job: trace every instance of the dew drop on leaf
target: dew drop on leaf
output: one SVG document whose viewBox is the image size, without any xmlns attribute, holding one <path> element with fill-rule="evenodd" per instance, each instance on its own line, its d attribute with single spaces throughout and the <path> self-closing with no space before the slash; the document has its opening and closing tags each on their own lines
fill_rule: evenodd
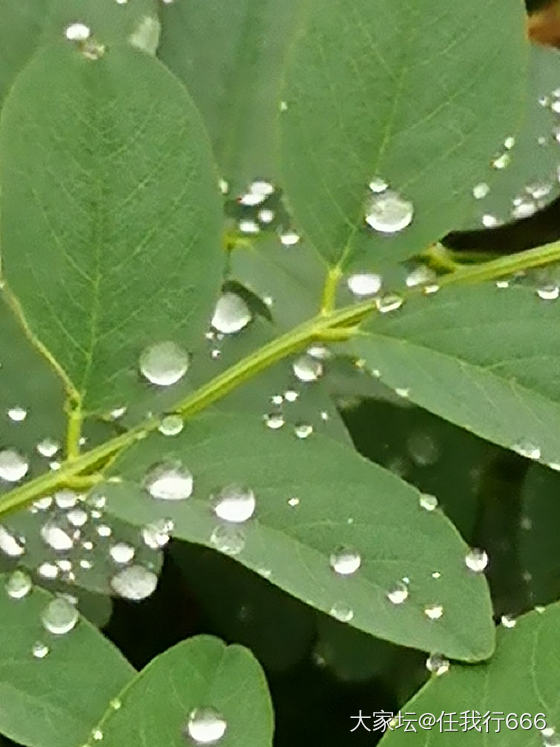
<svg viewBox="0 0 560 747">
<path fill-rule="evenodd" d="M 521 440 L 513 445 L 513 450 L 521 456 L 534 460 L 539 460 L 541 457 L 541 449 L 535 444 L 528 440 Z"/>
<path fill-rule="evenodd" d="M 10 482 L 18 482 L 27 474 L 29 467 L 29 463 L 27 459 L 14 449 L 5 449 L 0 452 L 0 479 Z"/>
<path fill-rule="evenodd" d="M 44 659 L 48 654 L 50 649 L 47 645 L 42 642 L 38 641 L 33 644 L 32 649 L 32 656 L 38 659 Z"/>
<path fill-rule="evenodd" d="M 211 535 L 210 540 L 211 544 L 218 550 L 223 553 L 229 555 L 234 556 L 240 553 L 245 548 L 245 535 L 241 527 L 221 524 L 215 527 Z"/>
<path fill-rule="evenodd" d="M 244 299 L 236 293 L 231 292 L 227 292 L 222 294 L 217 303 L 211 323 L 212 327 L 223 334 L 234 334 L 240 331 L 248 325 L 252 318 L 250 310 Z"/>
<path fill-rule="evenodd" d="M 164 547 L 169 541 L 170 537 L 170 533 L 173 529 L 174 525 L 172 521 L 168 519 L 157 519 L 144 526 L 142 529 L 142 538 L 145 544 L 152 549 L 158 549 Z"/>
<path fill-rule="evenodd" d="M 18 557 L 24 554 L 25 550 L 24 546 L 7 528 L 0 524 L 0 550 L 6 555 L 10 557 Z"/>
<path fill-rule="evenodd" d="M 293 231 L 288 231 L 281 234 L 280 239 L 281 244 L 286 247 L 290 247 L 296 245 L 300 240 L 300 235 Z"/>
<path fill-rule="evenodd" d="M 490 193 L 490 188 L 488 184 L 483 182 L 478 184 L 473 187 L 473 196 L 479 200 L 484 198 Z"/>
<path fill-rule="evenodd" d="M 136 601 L 142 600 L 150 596 L 154 591 L 157 585 L 158 580 L 156 574 L 141 565 L 132 565 L 120 571 L 111 578 L 110 584 L 112 588 L 117 594 L 123 598 Z"/>
<path fill-rule="evenodd" d="M 151 383 L 158 386 L 170 386 L 181 380 L 189 368 L 190 358 L 189 354 L 174 341 L 166 341 L 149 346 L 142 352 L 139 363 L 141 373 Z"/>
<path fill-rule="evenodd" d="M 320 378 L 323 372 L 323 366 L 320 360 L 308 354 L 304 354 L 295 360 L 292 365 L 293 372 L 299 381 L 307 383 L 313 382 Z"/>
<path fill-rule="evenodd" d="M 427 670 L 437 676 L 441 676 L 449 671 L 450 666 L 450 662 L 445 657 L 440 654 L 431 654 L 426 661 L 426 666 Z"/>
<path fill-rule="evenodd" d="M 120 564 L 125 564 L 130 562 L 134 558 L 135 552 L 135 548 L 131 545 L 125 542 L 119 542 L 110 547 L 109 554 L 114 562 Z"/>
<path fill-rule="evenodd" d="M 272 430 L 277 430 L 283 427 L 285 423 L 284 416 L 280 413 L 270 413 L 266 415 L 265 414 L 264 419 L 265 425 Z"/>
<path fill-rule="evenodd" d="M 74 508 L 67 513 L 67 518 L 70 523 L 75 527 L 80 527 L 86 524 L 88 518 L 88 514 L 84 509 L 80 508 Z"/>
<path fill-rule="evenodd" d="M 397 310 L 402 307 L 404 301 L 402 297 L 397 294 L 389 294 L 379 299 L 377 299 L 376 304 L 377 308 L 380 313 L 388 313 Z"/>
<path fill-rule="evenodd" d="M 502 626 L 510 629 L 515 627 L 517 623 L 516 619 L 514 618 L 510 615 L 502 615 L 500 621 Z"/>
<path fill-rule="evenodd" d="M 387 594 L 387 597 L 391 603 L 396 605 L 404 603 L 408 599 L 409 592 L 407 584 L 402 581 L 398 581 L 395 585 Z"/>
<path fill-rule="evenodd" d="M 361 297 L 372 296 L 379 292 L 382 282 L 381 276 L 373 273 L 361 273 L 352 275 L 348 278 L 347 283 L 349 289 L 354 296 Z"/>
<path fill-rule="evenodd" d="M 59 442 L 53 439 L 49 438 L 45 438 L 37 444 L 36 448 L 38 453 L 42 456 L 46 458 L 51 458 L 59 451 L 60 447 Z"/>
<path fill-rule="evenodd" d="M 425 616 L 432 620 L 437 620 L 441 619 L 444 613 L 443 605 L 439 604 L 433 604 L 425 607 L 424 612 Z"/>
<path fill-rule="evenodd" d="M 159 432 L 166 436 L 174 436 L 179 434 L 183 430 L 184 424 L 182 417 L 180 415 L 172 414 L 164 417 L 161 422 L 158 428 Z"/>
<path fill-rule="evenodd" d="M 436 278 L 436 274 L 434 270 L 426 265 L 421 264 L 409 272 L 406 278 L 406 283 L 407 287 L 414 287 L 432 282 Z"/>
<path fill-rule="evenodd" d="M 79 22 L 75 22 L 67 26 L 65 30 L 65 35 L 68 40 L 73 41 L 85 41 L 89 38 L 91 34 L 91 30 L 88 26 L 84 24 Z"/>
<path fill-rule="evenodd" d="M 222 714 L 212 707 L 201 707 L 195 709 L 190 713 L 185 730 L 186 735 L 196 744 L 215 744 L 223 737 L 227 729 L 227 723 Z"/>
<path fill-rule="evenodd" d="M 313 426 L 305 423 L 300 423 L 302 424 L 297 424 L 294 428 L 294 432 L 297 438 L 301 440 L 308 438 L 313 432 Z"/>
<path fill-rule="evenodd" d="M 389 185 L 387 181 L 382 178 L 378 176 L 374 176 L 369 183 L 368 187 L 373 193 L 378 194 L 386 191 Z"/>
<path fill-rule="evenodd" d="M 485 551 L 478 548 L 472 548 L 465 557 L 465 563 L 467 567 L 474 572 L 479 573 L 483 572 L 487 567 L 489 560 L 487 553 Z"/>
<path fill-rule="evenodd" d="M 361 556 L 357 551 L 352 548 L 344 547 L 338 547 L 330 556 L 330 564 L 332 569 L 339 575 L 350 575 L 354 573 L 360 568 L 361 562 Z"/>
<path fill-rule="evenodd" d="M 66 551 L 71 550 L 74 544 L 72 537 L 60 526 L 59 526 L 54 519 L 49 520 L 41 527 L 40 532 L 42 538 L 48 546 L 57 551 Z"/>
<path fill-rule="evenodd" d="M 9 419 L 15 422 L 21 422 L 25 420 L 27 416 L 27 410 L 19 406 L 17 406 L 9 409 L 7 412 Z"/>
<path fill-rule="evenodd" d="M 192 495 L 194 484 L 193 477 L 189 470 L 182 466 L 180 462 L 171 462 L 157 465 L 150 470 L 145 479 L 144 484 L 150 495 L 156 499 L 173 501 L 184 500 L 188 498 Z"/>
<path fill-rule="evenodd" d="M 537 294 L 540 299 L 550 301 L 559 299 L 560 293 L 560 286 L 551 284 L 550 285 L 546 285 L 537 289 Z"/>
<path fill-rule="evenodd" d="M 330 611 L 330 615 L 341 622 L 349 622 L 353 619 L 354 615 L 354 610 L 345 603 L 341 602 L 337 602 L 331 607 Z"/>
<path fill-rule="evenodd" d="M 420 494 L 419 501 L 421 507 L 425 510 L 430 512 L 435 510 L 438 505 L 438 501 L 436 497 L 430 494 L 424 493 Z"/>
<path fill-rule="evenodd" d="M 63 635 L 71 631 L 76 625 L 79 619 L 79 614 L 75 606 L 63 597 L 57 597 L 49 602 L 41 613 L 41 620 L 44 627 L 48 632 L 57 635 Z"/>
<path fill-rule="evenodd" d="M 414 213 L 414 207 L 412 203 L 404 199 L 395 191 L 389 190 L 377 195 L 369 201 L 366 211 L 366 215 L 365 219 L 367 224 L 376 231 L 383 233 L 392 234 L 400 231 L 409 226 L 413 219 Z"/>
<path fill-rule="evenodd" d="M 255 511 L 256 505 L 256 499 L 254 493 L 250 488 L 235 484 L 224 486 L 215 496 L 211 496 L 214 512 L 220 519 L 235 523 L 243 523 L 252 517 Z"/>
<path fill-rule="evenodd" d="M 37 573 L 42 577 L 46 579 L 53 580 L 57 578 L 59 574 L 59 568 L 53 563 L 47 561 L 39 565 L 37 569 Z"/>
<path fill-rule="evenodd" d="M 30 576 L 24 571 L 20 569 L 17 569 L 11 573 L 6 582 L 6 591 L 9 596 L 14 599 L 20 599 L 26 596 L 30 591 L 32 587 L 32 581 Z"/>
</svg>

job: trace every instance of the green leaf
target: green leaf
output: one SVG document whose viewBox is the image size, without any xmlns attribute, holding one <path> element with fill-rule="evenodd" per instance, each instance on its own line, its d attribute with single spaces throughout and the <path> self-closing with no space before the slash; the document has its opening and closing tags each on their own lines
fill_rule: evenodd
<svg viewBox="0 0 560 747">
<path fill-rule="evenodd" d="M 559 366 L 559 307 L 553 302 L 541 300 L 533 289 L 523 286 L 501 289 L 492 284 L 444 289 L 432 296 L 412 298 L 398 311 L 372 317 L 353 344 L 354 352 L 365 360 L 368 368 L 376 370 L 384 383 L 394 388 L 406 388 L 412 401 L 450 421 L 489 440 L 546 463 L 560 461 L 560 432 L 558 428 L 560 401 L 557 383 Z"/>
<path fill-rule="evenodd" d="M 113 468 L 118 480 L 103 486 L 108 512 L 138 525 L 164 517 L 174 522 L 174 536 L 223 551 L 311 606 L 330 613 L 373 635 L 412 647 L 442 650 L 454 657 L 469 660 L 483 659 L 492 653 L 494 632 L 485 578 L 468 571 L 465 565 L 466 546 L 441 512 L 429 512 L 420 507 L 418 492 L 395 476 L 358 456 L 351 448 L 316 432 L 302 440 L 284 429 L 270 430 L 256 417 L 244 417 L 237 411 L 230 415 L 208 413 L 189 421 L 183 432 L 167 442 L 165 450 L 156 436 L 132 447 Z M 194 495 L 187 500 L 155 500 L 143 486 L 154 465 L 185 467 L 194 475 Z M 212 501 L 224 487 L 237 484 L 250 487 L 256 498 L 255 516 L 239 525 L 217 519 Z M 341 546 L 361 555 L 361 568 L 351 575 L 337 574 L 331 565 Z M 409 596 L 403 604 L 393 604 L 387 596 L 406 576 L 409 580 Z M 444 609 L 441 619 L 432 620 L 424 608 L 442 604 Z M 471 622 L 465 629 L 465 613 Z"/>
<path fill-rule="evenodd" d="M 63 635 L 48 632 L 42 624 L 41 615 L 53 597 L 37 586 L 23 598 L 11 598 L 3 588 L 0 594 L 0 658 L 2 673 L 0 688 L 2 707 L 0 714 L 0 731 L 16 741 L 31 747 L 73 747 L 87 741 L 91 728 L 103 714 L 109 701 L 132 679 L 134 671 L 114 646 L 82 617 L 75 628 Z M 44 644 L 49 650 L 43 659 L 33 655 L 35 643 Z M 2 587 L 8 580 L 8 576 L 1 575 Z"/>
<path fill-rule="evenodd" d="M 0 0 L 0 16 L 2 20 L 0 31 L 0 102 L 4 99 L 16 76 L 29 60 L 39 47 L 52 43 L 61 39 L 68 25 L 78 22 L 87 24 L 99 40 L 106 44 L 111 44 L 126 41 L 147 17 L 157 24 L 157 3 L 153 0 L 141 0 L 120 4 L 113 0 L 19 0 L 15 3 L 10 0 Z"/>
<path fill-rule="evenodd" d="M 138 378 L 138 359 L 145 346 L 171 340 L 189 352 L 204 331 L 221 278 L 220 201 L 208 143 L 196 110 L 180 85 L 157 61 L 128 47 L 110 47 L 100 59 L 90 60 L 71 44 L 42 51 L 19 78 L 4 107 L 0 128 L 0 183 L 3 191 L 1 236 L 4 274 L 22 304 L 31 330 L 57 360 L 79 394 L 86 410 L 116 407 L 125 402 Z"/>
<path fill-rule="evenodd" d="M 370 266 L 381 260 L 399 261 L 416 253 L 462 222 L 480 166 L 492 157 L 494 148 L 510 131 L 520 113 L 523 99 L 527 48 L 523 4 L 479 1 L 452 5 L 446 0 L 419 0 L 415 3 L 391 0 L 311 0 L 299 8 L 298 35 L 290 57 L 283 94 L 282 137 L 283 181 L 294 217 L 309 239 L 331 264 Z M 384 179 L 414 210 L 413 226 L 393 235 L 377 232 L 365 225 L 366 203 L 373 197 L 367 186 L 375 176 Z"/>
<path fill-rule="evenodd" d="M 98 726 L 105 747 L 125 747 L 143 744 L 183 747 L 197 733 L 206 717 L 207 723 L 211 721 L 218 727 L 225 722 L 225 731 L 219 740 L 220 747 L 265 747 L 272 745 L 273 713 L 264 673 L 248 649 L 237 645 L 227 646 L 218 639 L 208 636 L 198 636 L 177 645 L 154 659 L 125 689 L 118 700 L 118 709 L 110 708 Z M 204 743 L 209 743 L 207 730 Z"/>
<path fill-rule="evenodd" d="M 280 99 L 279 90 L 286 49 L 296 18 L 297 0 L 240 0 L 232 4 L 224 0 L 207 0 L 194 4 L 176 2 L 162 7 L 162 35 L 159 56 L 185 84 L 202 113 L 212 138 L 215 154 L 221 170 L 233 193 L 240 195 L 256 177 L 276 180 L 278 176 L 276 125 Z"/>
<path fill-rule="evenodd" d="M 558 90 L 560 70 L 560 54 L 556 50 L 533 44 L 531 48 L 528 86 L 523 123 L 515 137 L 515 144 L 509 149 L 497 142 L 496 162 L 501 168 L 494 168 L 489 164 L 479 170 L 477 188 L 478 200 L 473 194 L 472 213 L 466 227 L 473 228 L 500 223 L 527 217 L 556 198 L 560 191 L 558 179 L 558 158 L 557 152 L 558 114 L 551 108 L 560 106 L 560 97 L 553 94 Z"/>
<path fill-rule="evenodd" d="M 529 745 L 553 744 L 551 734 L 560 728 L 560 702 L 558 698 L 558 669 L 560 665 L 560 647 L 558 635 L 560 620 L 560 604 L 555 604 L 539 612 L 533 611 L 518 619 L 514 628 L 499 630 L 496 653 L 490 662 L 474 666 L 452 666 L 449 672 L 439 677 L 434 677 L 420 692 L 402 708 L 403 726 L 387 733 L 381 743 L 385 747 L 396 747 L 400 745 L 447 745 L 451 742 L 456 746 L 485 744 L 491 747 L 518 747 Z M 413 713 L 417 719 L 422 714 L 433 714 L 437 718 L 443 713 L 450 714 L 455 720 L 451 737 L 449 727 L 449 716 L 425 731 L 417 723 L 405 730 L 406 713 Z M 502 717 L 501 728 L 497 731 L 498 720 L 489 720 L 487 733 L 482 718 L 479 723 L 481 731 L 461 729 L 461 723 L 469 724 L 468 716 L 461 722 L 461 714 L 474 712 L 483 715 L 489 712 Z M 552 730 L 548 735 L 539 733 L 544 727 Z M 505 721 L 508 714 L 513 715 L 507 726 Z M 528 714 L 520 725 L 519 716 Z M 535 718 L 541 714 L 534 727 Z"/>
</svg>

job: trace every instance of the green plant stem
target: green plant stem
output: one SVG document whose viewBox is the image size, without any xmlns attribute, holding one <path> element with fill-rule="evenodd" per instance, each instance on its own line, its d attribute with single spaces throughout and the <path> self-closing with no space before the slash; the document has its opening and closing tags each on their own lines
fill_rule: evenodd
<svg viewBox="0 0 560 747">
<path fill-rule="evenodd" d="M 222 398 L 238 386 L 279 360 L 315 341 L 329 341 L 346 339 L 356 332 L 356 325 L 377 308 L 374 301 L 368 301 L 335 311 L 323 313 L 269 343 L 232 366 L 170 409 L 186 419 Z M 123 451 L 158 428 L 162 419 L 158 417 L 151 417 L 130 430 L 89 451 L 66 460 L 57 471 L 45 474 L 5 494 L 0 500 L 0 516 L 19 509 L 40 497 L 64 485 L 93 484 L 101 480 L 100 473 L 109 460 L 113 460 Z M 464 267 L 439 279 L 440 286 L 489 280 L 560 260 L 560 242 L 474 266 Z M 423 291 L 421 287 L 406 290 L 405 298 Z"/>
</svg>

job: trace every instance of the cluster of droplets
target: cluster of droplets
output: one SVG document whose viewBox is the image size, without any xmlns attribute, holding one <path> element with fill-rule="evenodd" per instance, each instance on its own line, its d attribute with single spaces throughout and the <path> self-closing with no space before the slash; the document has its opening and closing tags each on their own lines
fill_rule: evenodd
<svg viewBox="0 0 560 747">
<path fill-rule="evenodd" d="M 267 180 L 260 178 L 251 181 L 243 193 L 237 197 L 236 203 L 243 210 L 237 224 L 240 233 L 249 236 L 258 234 L 264 230 L 274 230 L 277 234 L 282 245 L 286 247 L 292 247 L 300 242 L 300 235 L 290 227 L 286 227 L 287 217 L 286 212 L 282 209 L 278 192 L 274 184 Z M 229 185 L 225 180 L 221 180 L 220 185 L 223 194 L 229 194 Z"/>
<path fill-rule="evenodd" d="M 390 188 L 389 183 L 377 175 L 370 182 L 368 186 L 371 193 L 366 202 L 365 213 L 365 222 L 370 228 L 379 233 L 386 234 L 395 234 L 405 229 L 412 223 L 414 215 L 414 207 L 413 203 L 404 198 L 396 191 Z"/>
<path fill-rule="evenodd" d="M 92 35 L 91 28 L 82 22 L 75 22 L 68 25 L 64 31 L 64 35 L 67 40 L 75 44 L 83 56 L 91 60 L 96 60 L 103 56 L 105 52 L 105 46 L 97 41 Z"/>
</svg>

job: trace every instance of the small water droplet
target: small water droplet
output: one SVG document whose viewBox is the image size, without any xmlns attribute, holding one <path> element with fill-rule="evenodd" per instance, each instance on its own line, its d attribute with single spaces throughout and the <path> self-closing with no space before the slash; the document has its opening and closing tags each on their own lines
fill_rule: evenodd
<svg viewBox="0 0 560 747">
<path fill-rule="evenodd" d="M 492 167 L 499 170 L 505 169 L 509 165 L 511 161 L 511 156 L 508 152 L 504 152 L 495 158 L 492 162 Z"/>
<path fill-rule="evenodd" d="M 102 741 L 104 736 L 102 730 L 98 728 L 97 728 L 92 731 L 92 739 L 95 741 Z"/>
<path fill-rule="evenodd" d="M 387 597 L 392 604 L 398 605 L 404 603 L 407 599 L 409 595 L 408 585 L 403 581 L 398 581 L 395 585 L 387 594 Z"/>
<path fill-rule="evenodd" d="M 389 190 L 374 197 L 369 203 L 366 212 L 366 222 L 370 227 L 379 232 L 390 234 L 398 232 L 409 226 L 413 219 L 414 213 L 414 207 L 412 203 L 404 199 L 396 192 Z"/>
<path fill-rule="evenodd" d="M 67 513 L 67 518 L 70 523 L 75 527 L 79 527 L 84 526 L 88 519 L 88 514 L 84 509 L 80 508 L 74 508 Z"/>
<path fill-rule="evenodd" d="M 109 703 L 110 707 L 114 710 L 119 710 L 122 706 L 122 701 L 118 698 L 112 698 Z"/>
<path fill-rule="evenodd" d="M 421 507 L 425 510 L 430 512 L 435 510 L 438 505 L 438 501 L 436 497 L 430 494 L 424 493 L 420 494 L 419 501 Z"/>
<path fill-rule="evenodd" d="M 67 551 L 72 549 L 74 543 L 72 538 L 62 527 L 58 525 L 54 519 L 49 520 L 41 527 L 40 532 L 42 538 L 46 544 L 56 551 Z"/>
<path fill-rule="evenodd" d="M 487 228 L 491 228 L 495 227 L 499 225 L 499 221 L 497 217 L 491 214 L 483 214 L 481 221 L 483 226 Z"/>
<path fill-rule="evenodd" d="M 441 676 L 449 671 L 450 666 L 450 662 L 444 656 L 440 654 L 435 653 L 430 655 L 426 662 L 426 666 L 427 670 L 437 676 Z"/>
<path fill-rule="evenodd" d="M 57 597 L 49 602 L 41 614 L 41 620 L 44 627 L 48 632 L 57 635 L 63 635 L 71 631 L 76 625 L 79 619 L 79 614 L 75 606 L 63 597 Z"/>
<path fill-rule="evenodd" d="M 341 602 L 337 602 L 331 607 L 330 611 L 330 615 L 341 622 L 349 622 L 353 619 L 354 615 L 354 610 L 345 603 Z"/>
<path fill-rule="evenodd" d="M 320 360 L 308 354 L 304 354 L 295 360 L 292 365 L 293 372 L 299 381 L 307 383 L 313 382 L 320 378 L 323 372 L 323 366 Z"/>
<path fill-rule="evenodd" d="M 258 212 L 258 218 L 261 223 L 268 224 L 272 223 L 275 217 L 275 214 L 273 210 L 264 208 Z"/>
<path fill-rule="evenodd" d="M 402 297 L 397 294 L 389 294 L 376 300 L 376 305 L 379 312 L 385 314 L 397 310 L 402 307 L 404 301 Z"/>
<path fill-rule="evenodd" d="M 211 535 L 210 541 L 213 546 L 222 553 L 233 556 L 238 554 L 245 548 L 245 534 L 241 527 L 229 524 L 222 524 L 215 527 Z"/>
<path fill-rule="evenodd" d="M 298 244 L 300 240 L 300 235 L 293 231 L 288 231 L 280 234 L 280 241 L 282 245 L 286 247 L 290 247 Z"/>
<path fill-rule="evenodd" d="M 300 499 L 297 497 L 292 497 L 288 499 L 288 505 L 291 507 L 297 507 L 300 503 Z"/>
<path fill-rule="evenodd" d="M 297 438 L 302 440 L 308 438 L 313 432 L 313 426 L 305 423 L 300 423 L 302 424 L 297 424 L 294 428 L 294 432 Z"/>
<path fill-rule="evenodd" d="M 420 264 L 409 273 L 406 278 L 406 283 L 407 287 L 414 287 L 432 282 L 436 278 L 436 274 L 434 270 L 426 265 Z"/>
<path fill-rule="evenodd" d="M 25 571 L 18 569 L 11 573 L 6 582 L 6 591 L 9 596 L 14 599 L 20 599 L 26 596 L 30 591 L 32 587 L 32 581 L 29 575 Z"/>
<path fill-rule="evenodd" d="M 60 448 L 60 444 L 55 439 L 45 438 L 37 444 L 36 448 L 38 453 L 42 456 L 47 458 L 51 458 L 58 452 Z"/>
<path fill-rule="evenodd" d="M 346 547 L 338 547 L 330 556 L 330 564 L 332 569 L 339 575 L 352 575 L 361 567 L 361 556 L 355 549 Z"/>
<path fill-rule="evenodd" d="M 151 383 L 158 386 L 170 386 L 181 380 L 188 370 L 190 362 L 190 356 L 186 351 L 173 341 L 166 341 L 149 346 L 142 353 L 140 357 L 140 370 L 144 377 Z"/>
<path fill-rule="evenodd" d="M 361 273 L 352 275 L 348 278 L 347 283 L 348 287 L 352 294 L 358 297 L 364 297 L 374 295 L 379 292 L 382 284 L 382 277 L 373 273 Z"/>
<path fill-rule="evenodd" d="M 251 219 L 243 219 L 239 221 L 238 226 L 241 233 L 254 235 L 260 233 L 260 228 L 258 224 L 255 220 Z"/>
<path fill-rule="evenodd" d="M 0 479 L 10 482 L 19 482 L 27 473 L 29 468 L 29 464 L 27 459 L 14 449 L 5 449 L 0 452 Z"/>
<path fill-rule="evenodd" d="M 553 284 L 549 284 L 537 289 L 537 294 L 540 299 L 550 301 L 559 299 L 560 293 L 560 286 Z"/>
<path fill-rule="evenodd" d="M 25 553 L 25 549 L 24 544 L 17 539 L 7 528 L 0 524 L 0 550 L 6 555 L 10 557 L 19 557 Z"/>
<path fill-rule="evenodd" d="M 59 574 L 59 570 L 58 566 L 53 563 L 47 561 L 39 565 L 37 569 L 38 574 L 44 578 L 51 580 L 53 580 L 57 578 Z"/>
<path fill-rule="evenodd" d="M 68 489 L 63 489 L 56 492 L 54 498 L 56 504 L 59 508 L 64 509 L 71 509 L 77 504 L 79 496 L 73 491 Z"/>
<path fill-rule="evenodd" d="M 197 744 L 213 744 L 219 741 L 225 735 L 227 728 L 227 723 L 222 714 L 212 707 L 201 707 L 195 709 L 190 713 L 186 728 L 186 734 Z"/>
<path fill-rule="evenodd" d="M 153 498 L 160 500 L 178 501 L 187 499 L 192 495 L 194 484 L 193 477 L 189 470 L 176 461 L 157 465 L 151 469 L 145 479 L 144 483 L 145 487 Z"/>
<path fill-rule="evenodd" d="M 42 642 L 38 641 L 33 644 L 32 650 L 32 654 L 35 658 L 40 659 L 45 658 L 48 654 L 50 649 L 47 645 Z"/>
<path fill-rule="evenodd" d="M 517 623 L 517 620 L 510 615 L 502 615 L 500 620 L 503 627 L 508 628 L 510 629 L 515 627 Z"/>
<path fill-rule="evenodd" d="M 27 410 L 19 406 L 8 409 L 7 414 L 10 420 L 14 422 L 21 422 L 25 420 L 27 416 Z"/>
<path fill-rule="evenodd" d="M 80 22 L 76 22 L 71 24 L 66 27 L 65 31 L 65 35 L 68 40 L 73 41 L 85 41 L 90 38 L 91 33 L 91 29 L 86 25 Z"/>
<path fill-rule="evenodd" d="M 270 413 L 264 416 L 264 421 L 267 427 L 272 430 L 277 430 L 283 427 L 285 423 L 284 416 L 280 413 Z"/>
<path fill-rule="evenodd" d="M 487 554 L 485 551 L 478 548 L 472 548 L 465 557 L 465 563 L 467 567 L 474 572 L 479 573 L 483 572 L 487 567 L 489 559 Z"/>
<path fill-rule="evenodd" d="M 528 440 L 521 440 L 512 446 L 513 450 L 520 455 L 527 458 L 534 460 L 539 460 L 541 457 L 541 449 L 536 445 Z"/>
<path fill-rule="evenodd" d="M 156 574 L 141 565 L 132 565 L 120 571 L 112 577 L 110 583 L 113 590 L 120 596 L 126 599 L 137 601 L 143 600 L 151 595 L 154 591 L 157 585 L 158 580 Z"/>
<path fill-rule="evenodd" d="M 425 616 L 432 620 L 437 620 L 441 619 L 444 613 L 443 605 L 439 604 L 432 604 L 434 605 L 429 605 L 424 608 L 424 612 Z"/>
<path fill-rule="evenodd" d="M 212 327 L 223 334 L 234 334 L 240 331 L 248 325 L 252 318 L 250 310 L 244 299 L 238 294 L 231 292 L 227 292 L 222 294 L 217 303 L 211 323 Z"/>
<path fill-rule="evenodd" d="M 164 417 L 161 422 L 158 428 L 159 432 L 166 436 L 174 436 L 179 434 L 183 430 L 184 424 L 182 417 L 180 415 L 172 414 Z"/>
<path fill-rule="evenodd" d="M 388 189 L 388 183 L 382 178 L 376 175 L 370 182 L 368 186 L 373 193 L 378 194 L 384 192 Z"/>
<path fill-rule="evenodd" d="M 253 491 L 249 488 L 235 484 L 231 484 L 221 489 L 215 496 L 211 496 L 214 512 L 218 517 L 226 521 L 237 523 L 243 523 L 252 517 L 255 511 L 256 505 L 256 499 Z"/>
<path fill-rule="evenodd" d="M 135 552 L 135 548 L 131 545 L 125 542 L 118 542 L 111 547 L 109 551 L 111 557 L 114 562 L 120 564 L 125 564 L 130 562 L 134 558 Z"/>
<path fill-rule="evenodd" d="M 170 533 L 173 529 L 174 525 L 172 521 L 168 519 L 158 519 L 144 526 L 142 530 L 142 537 L 145 544 L 152 549 L 158 549 L 164 547 L 169 541 L 170 537 Z"/>
<path fill-rule="evenodd" d="M 490 192 L 490 186 L 486 183 L 479 183 L 473 187 L 473 196 L 478 200 L 485 198 Z"/>
<path fill-rule="evenodd" d="M 299 397 L 299 393 L 297 391 L 293 390 L 288 390 L 284 393 L 284 397 L 287 402 L 291 403 L 295 402 L 298 398 Z"/>
</svg>

